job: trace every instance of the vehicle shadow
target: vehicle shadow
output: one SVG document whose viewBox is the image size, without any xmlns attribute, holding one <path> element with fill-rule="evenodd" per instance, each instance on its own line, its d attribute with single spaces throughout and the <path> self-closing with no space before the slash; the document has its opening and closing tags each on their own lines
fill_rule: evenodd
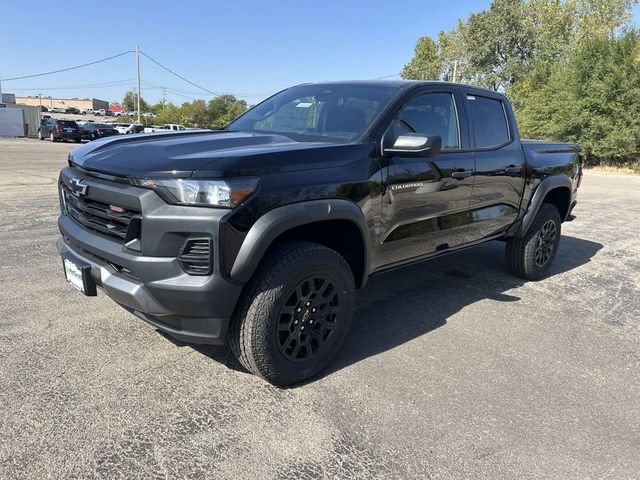
<svg viewBox="0 0 640 480">
<path fill-rule="evenodd" d="M 520 298 L 507 292 L 527 282 L 508 273 L 505 262 L 503 242 L 491 242 L 470 249 L 371 277 L 367 287 L 358 293 L 357 306 L 350 332 L 342 349 L 323 372 L 308 382 L 312 382 L 357 362 L 394 348 L 432 331 L 445 324 L 450 317 L 465 307 L 486 298 L 504 302 L 518 302 Z M 600 243 L 563 235 L 558 254 L 546 278 L 566 272 L 589 262 L 602 247 Z M 217 347 L 189 345 L 199 352 L 236 370 L 244 371 L 227 347 Z"/>
</svg>

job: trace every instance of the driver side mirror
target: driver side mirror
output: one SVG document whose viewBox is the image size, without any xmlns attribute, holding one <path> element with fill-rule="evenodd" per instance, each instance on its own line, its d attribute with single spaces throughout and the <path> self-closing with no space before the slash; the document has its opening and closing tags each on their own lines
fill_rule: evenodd
<svg viewBox="0 0 640 480">
<path fill-rule="evenodd" d="M 407 133 L 397 137 L 392 147 L 384 149 L 384 154 L 391 156 L 418 157 L 434 157 L 441 151 L 442 145 L 442 138 L 438 135 L 432 135 L 417 133 Z"/>
</svg>

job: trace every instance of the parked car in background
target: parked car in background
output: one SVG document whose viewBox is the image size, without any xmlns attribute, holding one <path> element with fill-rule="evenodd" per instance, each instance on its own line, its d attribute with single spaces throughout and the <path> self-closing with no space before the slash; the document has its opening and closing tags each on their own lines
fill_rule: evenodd
<svg viewBox="0 0 640 480">
<path fill-rule="evenodd" d="M 91 108 L 81 109 L 80 113 L 84 115 L 87 114 L 94 114 L 94 110 Z"/>
<path fill-rule="evenodd" d="M 93 114 L 97 116 L 106 116 L 106 110 L 104 109 L 98 109 L 93 111 Z"/>
<path fill-rule="evenodd" d="M 145 128 L 144 125 L 136 124 L 132 124 L 127 130 L 125 133 L 129 134 L 133 134 L 144 133 Z"/>
<path fill-rule="evenodd" d="M 96 139 L 114 135 L 118 135 L 118 131 L 111 126 L 102 123 L 88 122 L 82 126 L 81 134 L 83 139 L 94 140 Z"/>
<path fill-rule="evenodd" d="M 51 107 L 50 109 L 49 107 L 49 112 L 56 113 L 66 113 L 66 112 L 65 108 L 59 107 Z"/>
<path fill-rule="evenodd" d="M 78 115 L 76 114 L 80 114 L 80 110 L 78 108 L 74 107 L 69 107 L 67 108 L 66 108 L 64 113 Z"/>
<path fill-rule="evenodd" d="M 42 119 L 38 132 L 38 136 L 41 141 L 48 137 L 53 142 L 60 140 L 73 140 L 76 142 L 81 142 L 81 130 L 76 122 L 69 120 L 60 120 L 53 118 Z"/>
<path fill-rule="evenodd" d="M 41 111 L 43 112 L 47 112 L 49 111 L 47 107 L 45 106 L 41 106 Z"/>
<path fill-rule="evenodd" d="M 187 130 L 187 128 L 181 125 L 177 124 L 164 124 L 161 130 L 183 131 Z"/>
<path fill-rule="evenodd" d="M 132 124 L 126 123 L 116 123 L 111 126 L 117 130 L 119 134 L 125 134 L 131 125 Z"/>
<path fill-rule="evenodd" d="M 148 118 L 155 118 L 156 115 L 154 113 L 150 112 L 146 112 L 142 114 L 143 117 Z"/>
</svg>

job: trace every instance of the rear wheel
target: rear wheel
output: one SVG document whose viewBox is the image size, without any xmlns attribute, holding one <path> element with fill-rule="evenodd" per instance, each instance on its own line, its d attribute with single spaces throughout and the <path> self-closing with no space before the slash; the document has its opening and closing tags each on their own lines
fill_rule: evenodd
<svg viewBox="0 0 640 480">
<path fill-rule="evenodd" d="M 51 142 L 55 142 L 56 140 L 53 132 L 50 132 L 50 136 L 49 137 Z"/>
<path fill-rule="evenodd" d="M 289 242 L 276 247 L 265 258 L 245 289 L 232 322 L 229 339 L 232 350 L 244 367 L 277 386 L 286 386 L 309 378 L 324 368 L 343 343 L 353 316 L 355 289 L 352 272 L 344 259 L 336 252 L 324 246 L 308 242 Z"/>
<path fill-rule="evenodd" d="M 526 234 L 521 238 L 511 238 L 507 241 L 506 250 L 506 259 L 509 270 L 516 276 L 529 280 L 535 280 L 541 278 L 546 273 L 556 256 L 561 234 L 561 218 L 557 208 L 553 204 L 543 203 Z"/>
<path fill-rule="evenodd" d="M 44 137 L 41 130 L 38 131 L 38 136 L 39 140 L 43 141 L 44 139 Z"/>
</svg>

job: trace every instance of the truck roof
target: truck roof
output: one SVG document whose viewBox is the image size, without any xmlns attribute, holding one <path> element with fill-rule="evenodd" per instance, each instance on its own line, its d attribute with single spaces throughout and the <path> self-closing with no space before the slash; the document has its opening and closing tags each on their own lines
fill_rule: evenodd
<svg viewBox="0 0 640 480">
<path fill-rule="evenodd" d="M 304 83 L 298 85 L 320 85 L 324 84 L 329 85 L 343 85 L 366 86 L 393 86 L 402 89 L 407 89 L 422 85 L 426 86 L 431 85 L 453 85 L 457 86 L 485 92 L 495 95 L 503 95 L 501 92 L 477 86 L 457 82 L 439 81 L 407 80 L 399 79 L 375 79 L 371 80 L 349 80 L 333 81 L 311 82 Z"/>
</svg>

